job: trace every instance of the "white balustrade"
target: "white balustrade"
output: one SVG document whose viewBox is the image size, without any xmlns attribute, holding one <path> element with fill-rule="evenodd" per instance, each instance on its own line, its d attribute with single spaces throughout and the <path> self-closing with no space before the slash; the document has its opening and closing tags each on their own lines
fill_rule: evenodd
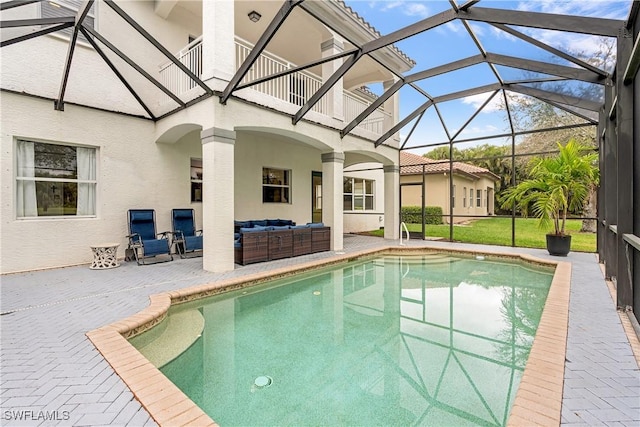
<svg viewBox="0 0 640 427">
<path fill-rule="evenodd" d="M 322 78 L 307 71 L 300 71 L 251 86 L 249 88 L 287 102 L 300 106 L 305 105 L 313 94 L 319 90 L 322 85 Z M 294 68 L 296 65 L 268 52 L 263 52 L 251 67 L 241 83 L 246 83 Z M 173 63 L 169 62 L 162 66 L 160 70 L 160 80 L 162 84 L 175 94 L 180 96 L 198 85 Z M 190 43 L 175 56 L 183 64 L 199 78 L 202 73 L 202 39 L 200 37 Z M 345 91 L 343 101 L 345 123 L 350 122 L 369 106 L 372 102 L 365 97 L 354 92 Z M 378 134 L 383 134 L 385 117 L 390 115 L 381 106 L 357 126 Z M 236 68 L 240 67 L 251 51 L 253 47 L 250 43 L 236 37 Z M 312 110 L 322 114 L 329 114 L 327 100 L 324 96 L 313 106 Z M 165 95 L 163 101 L 167 102 L 172 99 Z"/>
<path fill-rule="evenodd" d="M 345 91 L 343 105 L 345 123 L 349 123 L 364 111 L 372 102 L 353 92 L 349 92 Z M 390 113 L 383 111 L 385 110 L 381 107 L 373 112 L 361 122 L 357 125 L 359 127 L 380 135 L 384 133 L 384 125 L 385 117 L 390 116 Z"/>
<path fill-rule="evenodd" d="M 320 77 L 306 71 L 302 71 L 283 76 L 250 87 L 260 92 L 299 106 L 305 105 L 309 99 L 322 85 L 322 81 Z M 268 52 L 263 52 L 254 63 L 241 83 L 247 83 L 268 76 L 294 68 L 296 65 Z M 236 68 L 240 67 L 249 54 L 253 46 L 246 41 L 236 38 Z M 322 98 L 311 110 L 324 114 L 328 112 L 326 99 Z"/>
<path fill-rule="evenodd" d="M 172 92 L 177 95 L 181 95 L 197 86 L 197 84 L 173 62 L 169 62 L 160 67 L 160 82 Z M 176 55 L 177 59 L 184 65 L 194 74 L 199 77 L 202 75 L 202 38 L 200 37 L 191 42 Z M 168 101 L 172 99 L 165 95 L 163 101 Z"/>
</svg>

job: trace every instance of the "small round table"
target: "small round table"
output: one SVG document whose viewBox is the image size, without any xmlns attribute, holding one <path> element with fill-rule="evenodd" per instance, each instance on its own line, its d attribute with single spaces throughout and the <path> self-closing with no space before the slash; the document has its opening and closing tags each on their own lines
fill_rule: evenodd
<svg viewBox="0 0 640 427">
<path fill-rule="evenodd" d="M 94 258 L 90 269 L 106 269 L 115 268 L 120 265 L 117 261 L 117 249 L 120 244 L 114 243 L 103 243 L 105 244 L 93 245 L 91 247 L 93 254 Z"/>
</svg>

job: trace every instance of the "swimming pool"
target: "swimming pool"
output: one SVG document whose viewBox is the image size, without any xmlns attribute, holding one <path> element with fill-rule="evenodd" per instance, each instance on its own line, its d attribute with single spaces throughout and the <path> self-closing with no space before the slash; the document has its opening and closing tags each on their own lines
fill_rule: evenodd
<svg viewBox="0 0 640 427">
<path fill-rule="evenodd" d="M 427 254 L 418 256 L 389 256 L 359 260 L 317 271 L 174 306 L 160 326 L 131 340 L 156 366 L 220 425 L 353 424 L 505 425 L 523 371 L 553 276 L 552 268 L 494 259 L 459 255 Z M 181 330 L 182 343 L 169 345 L 176 330 Z"/>
</svg>

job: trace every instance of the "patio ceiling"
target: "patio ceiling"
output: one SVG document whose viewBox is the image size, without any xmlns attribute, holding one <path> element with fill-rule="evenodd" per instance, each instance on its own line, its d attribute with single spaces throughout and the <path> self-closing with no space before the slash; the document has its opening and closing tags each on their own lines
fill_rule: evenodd
<svg viewBox="0 0 640 427">
<path fill-rule="evenodd" d="M 212 96 L 219 96 L 223 105 L 238 90 L 331 61 L 342 60 L 341 65 L 292 117 L 293 124 L 299 122 L 334 85 L 359 63 L 375 61 L 397 79 L 396 83 L 381 91 L 373 104 L 340 131 L 343 138 L 394 94 L 410 92 L 419 96 L 406 114 L 387 132 L 375 141 L 375 147 L 384 144 L 393 135 L 403 130 L 408 131 L 400 149 L 419 148 L 410 138 L 426 115 L 432 114 L 442 127 L 443 142 L 463 141 L 463 132 L 489 103 L 500 100 L 508 130 L 474 139 L 488 139 L 542 131 L 546 129 L 517 129 L 510 106 L 514 97 L 535 99 L 574 116 L 576 121 L 562 128 L 598 125 L 598 113 L 604 102 L 604 86 L 611 77 L 613 67 L 594 66 L 535 35 L 537 31 L 548 35 L 568 33 L 579 34 L 586 38 L 616 38 L 625 32 L 625 21 L 598 17 L 541 13 L 508 9 L 508 3 L 494 3 L 504 8 L 482 8 L 483 1 L 473 0 L 461 4 L 454 0 L 440 4 L 441 9 L 430 16 L 364 43 L 358 43 L 322 18 L 312 3 L 304 0 L 285 0 L 251 52 L 222 93 L 216 93 L 185 66 L 155 38 L 112 0 L 99 0 L 180 69 L 201 91 L 194 99 L 184 100 L 156 80 L 135 58 L 126 55 L 122 46 L 118 46 L 83 21 L 95 0 L 86 0 L 75 16 L 1 21 L 1 28 L 37 28 L 32 32 L 2 40 L 1 47 L 21 42 L 69 27 L 72 31 L 55 108 L 63 111 L 67 83 L 78 37 L 81 33 L 145 111 L 148 118 L 158 120 Z M 328 26 L 346 40 L 350 49 L 333 57 L 317 59 L 289 70 L 247 83 L 241 83 L 253 64 L 294 11 L 302 11 L 312 18 Z M 402 49 L 409 39 L 425 40 L 424 46 L 439 46 L 430 51 L 429 60 L 403 75 L 394 71 L 377 53 L 392 46 Z M 170 111 L 154 113 L 138 93 L 139 81 L 124 76 L 123 67 L 133 68 L 146 83 L 154 85 L 177 104 Z M 475 95 L 487 97 L 465 123 L 451 124 L 445 116 L 448 103 Z M 443 24 L 468 35 L 468 45 L 453 57 L 444 54 L 445 39 L 439 29 Z M 483 38 L 483 33 L 491 31 L 522 45 L 517 56 L 502 51 L 501 46 Z M 0 4 L 3 11 L 37 2 L 42 0 L 11 0 Z M 590 91 L 571 90 L 586 85 Z M 443 91 L 443 79 L 448 79 L 447 90 Z M 341 6 L 358 15 L 340 1 Z"/>
</svg>

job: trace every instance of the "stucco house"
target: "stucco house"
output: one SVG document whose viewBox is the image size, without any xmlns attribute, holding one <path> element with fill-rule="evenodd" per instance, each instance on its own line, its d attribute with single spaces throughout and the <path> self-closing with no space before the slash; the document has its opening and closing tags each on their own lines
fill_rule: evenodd
<svg viewBox="0 0 640 427">
<path fill-rule="evenodd" d="M 287 218 L 301 224 L 320 220 L 331 227 L 331 250 L 341 250 L 344 230 L 344 167 L 371 163 L 384 170 L 373 194 L 351 195 L 353 203 L 374 203 L 388 239 L 399 237 L 399 155 L 397 134 L 380 146 L 373 143 L 399 120 L 397 94 L 347 132 L 343 131 L 377 97 L 363 87 L 376 82 L 387 88 L 415 63 L 391 44 L 362 57 L 344 73 L 335 74 L 354 45 L 374 41 L 380 34 L 341 1 L 286 2 L 278 1 L 106 1 L 54 0 L 39 2 L 11 2 L 3 8 L 2 19 L 16 23 L 3 26 L 1 97 L 2 158 L 1 257 L 0 272 L 5 273 L 91 262 L 90 244 L 116 242 L 122 258 L 127 242 L 127 210 L 137 208 L 155 208 L 158 231 L 171 229 L 170 212 L 173 208 L 195 208 L 197 225 L 204 230 L 203 268 L 210 271 L 233 270 L 233 220 Z"/>
<path fill-rule="evenodd" d="M 425 206 L 438 206 L 442 208 L 444 222 L 449 223 L 452 213 L 454 224 L 467 221 L 474 216 L 487 216 L 495 213 L 495 183 L 499 181 L 499 177 L 487 169 L 462 162 L 454 162 L 450 165 L 448 161 L 438 161 L 404 151 L 400 155 L 400 167 L 401 206 L 422 206 L 422 190 L 424 181 L 424 194 Z M 454 178 L 450 181 L 449 174 Z"/>
</svg>

